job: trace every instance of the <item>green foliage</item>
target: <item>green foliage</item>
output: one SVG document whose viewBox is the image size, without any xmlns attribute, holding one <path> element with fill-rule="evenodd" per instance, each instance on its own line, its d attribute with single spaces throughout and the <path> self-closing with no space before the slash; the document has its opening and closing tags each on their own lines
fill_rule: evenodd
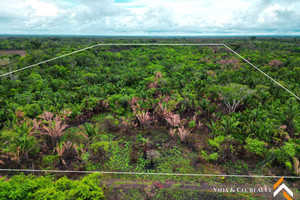
<svg viewBox="0 0 300 200">
<path fill-rule="evenodd" d="M 222 125 L 224 130 L 227 135 L 236 132 L 236 130 L 238 126 L 240 123 L 237 118 L 233 116 L 234 117 L 225 116 L 221 122 L 221 126 Z"/>
<path fill-rule="evenodd" d="M 93 143 L 90 145 L 90 149 L 95 152 L 102 151 L 108 152 L 106 151 L 108 151 L 110 146 L 110 142 L 106 141 L 101 141 Z"/>
<path fill-rule="evenodd" d="M 106 170 L 125 171 L 130 171 L 132 167 L 131 165 L 130 167 L 130 142 L 125 142 L 119 141 L 121 142 L 113 142 L 111 145 L 110 151 L 108 152 L 109 156 L 109 158 L 107 162 L 106 163 L 105 168 Z"/>
<path fill-rule="evenodd" d="M 192 173 L 196 170 L 192 167 L 191 163 L 191 159 L 186 155 L 182 154 L 182 152 L 176 147 L 175 147 L 162 152 L 161 151 L 161 155 L 156 161 L 157 165 L 156 170 L 156 172 L 167 173 Z M 196 153 L 189 156 L 191 156 L 196 157 Z M 181 179 L 179 177 L 173 177 L 177 179 Z"/>
<path fill-rule="evenodd" d="M 54 168 L 52 167 L 56 165 L 56 163 L 58 163 L 60 158 L 59 157 L 58 155 L 47 155 L 49 156 L 44 156 L 42 160 L 43 164 L 43 165 L 48 166 L 45 168 L 52 169 Z"/>
<path fill-rule="evenodd" d="M 300 131 L 299 104 L 298 100 L 266 78 L 252 67 L 238 60 L 224 49 L 192 46 L 172 46 L 130 47 L 114 45 L 96 48 L 46 63 L 41 67 L 37 66 L 33 70 L 25 70 L 14 75 L 12 81 L 9 76 L 0 78 L 0 151 L 1 168 L 4 162 L 6 167 L 13 167 L 17 164 L 24 168 L 29 167 L 55 169 L 60 163 L 53 150 L 49 137 L 30 131 L 31 124 L 22 123 L 28 120 L 38 119 L 45 110 L 53 112 L 57 115 L 62 115 L 64 109 L 69 107 L 72 112 L 70 116 L 61 116 L 64 123 L 71 125 L 61 139 L 64 143 L 69 141 L 76 145 L 76 149 L 64 151 L 65 157 L 74 164 L 69 169 L 120 171 L 178 172 L 187 173 L 204 170 L 197 164 L 199 155 L 209 162 L 219 161 L 221 169 L 229 159 L 244 160 L 253 166 L 252 160 L 237 154 L 246 149 L 254 158 L 270 157 L 275 158 L 274 162 L 269 159 L 262 163 L 262 167 L 276 165 L 290 169 L 293 156 L 299 158 L 299 143 L 294 142 L 299 136 Z M 293 92 L 300 91 L 299 78 L 299 39 L 288 38 L 264 39 L 257 38 L 249 43 L 249 38 L 228 38 L 223 41 L 228 43 L 242 55 L 261 67 L 262 70 Z M 57 48 L 61 48 L 61 53 L 67 53 L 79 48 L 102 42 L 113 43 L 126 42 L 126 39 L 82 38 L 11 38 L 0 39 L 0 46 L 4 49 L 25 49 L 27 55 L 11 65 L 13 70 L 57 56 Z M 180 143 L 175 129 L 171 129 L 170 124 L 167 120 L 171 113 L 180 115 L 180 125 L 191 130 L 190 139 L 185 143 Z M 150 122 L 148 126 L 142 126 L 131 106 L 133 99 L 143 112 Z M 195 42 L 189 39 L 175 38 L 161 39 L 157 38 L 154 42 L 163 43 L 188 41 Z M 148 151 L 159 152 L 160 156 L 152 161 L 146 157 Z M 154 39 L 133 39 L 129 42 L 149 42 Z M 47 124 L 41 125 L 35 129 L 40 133 Z M 4 73 L 9 71 L 8 67 L 3 67 L 0 71 Z M 203 39 L 209 41 L 213 39 Z"/>
<path fill-rule="evenodd" d="M 62 199 L 60 200 L 75 199 L 79 199 L 83 200 L 92 199 L 104 199 L 104 193 L 103 188 L 100 187 L 100 182 L 101 175 L 97 174 L 92 174 L 84 177 L 81 181 L 73 181 L 65 177 L 58 179 L 60 180 L 55 181 L 53 177 L 48 176 L 42 177 L 44 176 L 38 177 L 31 175 L 27 176 L 23 175 L 16 175 L 7 181 L 4 180 L 4 178 L 0 179 L 0 199 L 12 199 L 19 200 L 17 199 L 31 200 L 46 199 L 51 200 Z"/>
<path fill-rule="evenodd" d="M 219 157 L 219 153 L 216 152 L 211 154 L 207 154 L 205 151 L 201 151 L 201 157 L 207 161 L 213 161 L 213 162 L 217 161 Z"/>
<path fill-rule="evenodd" d="M 285 161 L 284 163 L 287 169 L 292 170 L 292 163 L 289 161 Z"/>
<path fill-rule="evenodd" d="M 255 139 L 247 138 L 246 141 L 245 149 L 252 153 L 260 156 L 264 156 L 267 150 L 265 147 L 266 146 L 265 142 L 258 140 L 260 139 Z"/>
<path fill-rule="evenodd" d="M 194 128 L 196 126 L 195 121 L 189 121 L 189 128 Z"/>
<path fill-rule="evenodd" d="M 7 140 L 5 141 L 10 140 L 10 142 L 6 145 L 4 150 L 9 153 L 13 153 L 21 165 L 22 159 L 25 159 L 27 163 L 29 158 L 29 153 L 36 153 L 38 149 L 36 145 L 37 141 L 35 137 L 31 135 L 33 133 L 32 129 L 33 129 L 28 122 L 24 123 L 20 124 L 22 125 L 15 125 L 13 130 L 3 132 L 0 139 Z"/>
<path fill-rule="evenodd" d="M 221 136 L 223 135 L 213 138 L 215 139 L 210 139 L 208 140 L 210 145 L 213 147 L 216 147 L 214 148 L 218 149 L 220 148 L 220 144 L 225 141 L 226 137 L 225 139 L 225 136 Z"/>
<path fill-rule="evenodd" d="M 225 86 L 215 86 L 215 87 L 220 94 L 223 99 L 224 102 L 228 109 L 229 113 L 234 112 L 240 105 L 244 101 L 254 93 L 254 91 L 250 89 L 249 88 L 247 85 L 243 85 L 234 83 L 231 83 Z"/>
<path fill-rule="evenodd" d="M 299 152 L 299 146 L 292 142 L 286 142 L 283 146 L 274 150 L 274 155 L 277 160 L 282 163 L 283 163 L 290 160 L 293 157 L 295 157 L 297 150 L 297 148 Z"/>
<path fill-rule="evenodd" d="M 84 127 L 83 125 L 83 129 L 85 133 L 86 133 L 88 137 L 92 137 L 96 135 L 97 134 L 97 130 L 96 125 L 94 125 L 90 123 L 86 123 Z"/>
</svg>

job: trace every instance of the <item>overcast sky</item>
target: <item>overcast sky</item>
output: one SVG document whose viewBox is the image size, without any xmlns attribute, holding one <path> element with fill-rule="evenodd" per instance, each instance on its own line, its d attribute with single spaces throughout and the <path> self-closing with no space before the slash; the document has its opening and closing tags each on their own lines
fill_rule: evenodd
<svg viewBox="0 0 300 200">
<path fill-rule="evenodd" d="M 46 34 L 89 35 L 174 35 L 300 35 L 300 0 L 180 0 L 0 0 L 0 34 Z"/>
</svg>

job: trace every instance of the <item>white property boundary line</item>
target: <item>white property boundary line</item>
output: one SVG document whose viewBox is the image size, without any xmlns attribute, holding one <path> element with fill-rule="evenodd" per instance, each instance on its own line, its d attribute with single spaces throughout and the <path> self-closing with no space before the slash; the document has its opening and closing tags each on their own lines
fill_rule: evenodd
<svg viewBox="0 0 300 200">
<path fill-rule="evenodd" d="M 216 43 L 198 44 L 192 44 L 172 43 L 161 44 L 157 43 L 145 43 L 131 44 L 125 43 L 127 44 L 118 44 L 114 43 L 112 44 L 98 44 L 88 47 L 79 50 L 66 54 L 50 59 L 31 65 L 23 68 L 6 73 L 0 75 L 0 77 L 6 76 L 10 74 L 14 73 L 30 68 L 58 59 L 64 57 L 83 51 L 99 46 L 223 46 L 235 54 L 250 65 L 260 72 L 268 78 L 284 89 L 299 100 L 300 100 L 300 97 L 299 97 L 282 85 L 264 72 L 254 65 L 230 48 L 225 44 Z"/>
<path fill-rule="evenodd" d="M 299 100 L 300 98 L 272 78 L 264 72 L 244 58 L 237 53 L 226 45 L 224 44 L 213 43 L 207 44 L 186 44 L 176 43 L 170 44 L 148 43 L 141 43 L 137 44 L 98 44 L 88 47 L 66 54 L 47 60 L 28 66 L 23 68 L 0 75 L 1 78 L 8 75 L 14 73 L 30 68 L 64 57 L 83 51 L 99 46 L 223 46 L 235 54 L 243 60 L 259 71 L 264 75 L 291 94 Z M 0 169 L 0 171 L 13 172 L 42 172 L 65 173 L 87 173 L 85 174 L 91 173 L 114 174 L 140 175 L 154 175 L 177 176 L 199 176 L 224 177 L 228 177 L 263 178 L 280 178 L 284 176 L 262 176 L 240 175 L 227 175 L 205 174 L 191 174 L 169 173 L 154 173 L 132 172 L 117 172 L 95 171 L 78 171 L 56 170 L 37 170 L 15 169 Z M 294 178 L 298 179 L 300 177 L 292 176 L 287 176 L 283 178 Z"/>
<path fill-rule="evenodd" d="M 299 179 L 300 177 L 292 176 L 273 176 L 253 175 L 230 175 L 224 174 L 226 175 L 210 174 L 192 174 L 172 173 L 154 173 L 134 172 L 117 172 L 97 171 L 78 171 L 58 170 L 36 170 L 16 169 L 0 169 L 0 173 L 1 171 L 10 172 L 43 172 L 48 173 L 46 172 L 53 173 L 77 173 L 90 174 L 94 173 L 107 174 L 116 174 L 135 175 L 154 175 L 173 176 L 199 176 L 206 177 L 204 176 L 217 177 L 232 177 L 251 178 L 281 178 L 283 177 L 287 179 L 291 179 L 294 178 Z"/>
</svg>

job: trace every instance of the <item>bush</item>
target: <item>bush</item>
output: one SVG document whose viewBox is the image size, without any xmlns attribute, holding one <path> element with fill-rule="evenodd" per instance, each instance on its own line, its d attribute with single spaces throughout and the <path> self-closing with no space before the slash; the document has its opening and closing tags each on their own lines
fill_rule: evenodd
<svg viewBox="0 0 300 200">
<path fill-rule="evenodd" d="M 213 147 L 217 148 L 215 149 L 220 149 L 220 147 L 221 143 L 222 143 L 226 140 L 225 136 L 221 136 L 223 135 L 213 138 L 215 139 L 210 139 L 208 140 L 210 145 Z"/>
<path fill-rule="evenodd" d="M 290 161 L 291 158 L 295 157 L 296 153 L 296 148 L 297 148 L 296 144 L 295 144 L 291 142 L 286 142 L 283 146 L 279 148 L 274 150 L 274 154 L 277 161 L 281 163 L 285 163 L 286 161 Z"/>
<path fill-rule="evenodd" d="M 10 181 L 5 181 L 5 178 L 0 179 L 0 199 L 11 199 L 16 200 L 20 199 L 25 200 L 39 200 L 43 199 L 52 200 L 69 200 L 73 199 L 86 200 L 94 200 L 105 199 L 104 195 L 103 188 L 99 187 L 100 183 L 99 178 L 103 175 L 97 174 L 91 174 L 84 177 L 81 181 L 76 180 L 76 181 L 71 180 L 66 177 L 61 178 L 55 182 L 53 177 L 49 176 L 45 176 L 37 177 L 33 175 L 26 176 L 22 174 L 11 177 Z"/>
<path fill-rule="evenodd" d="M 207 161 L 217 161 L 219 157 L 219 153 L 216 152 L 211 154 L 207 154 L 205 151 L 201 151 L 201 157 Z"/>
<path fill-rule="evenodd" d="M 231 113 L 236 111 L 236 110 L 243 102 L 244 101 L 254 93 L 255 91 L 248 88 L 248 86 L 239 84 L 231 83 L 226 86 L 217 86 L 217 90 L 219 93 L 228 109 L 228 112 Z"/>
<path fill-rule="evenodd" d="M 110 143 L 111 142 L 104 141 L 100 141 L 98 142 L 92 143 L 90 146 L 90 154 L 89 156 L 90 160 L 93 164 L 104 163 L 104 162 L 107 158 L 107 152 L 109 151 Z"/>
<path fill-rule="evenodd" d="M 255 139 L 247 138 L 246 141 L 245 149 L 252 153 L 257 155 L 262 156 L 266 153 L 267 149 L 265 147 L 265 142 L 258 140 L 260 139 Z"/>
</svg>

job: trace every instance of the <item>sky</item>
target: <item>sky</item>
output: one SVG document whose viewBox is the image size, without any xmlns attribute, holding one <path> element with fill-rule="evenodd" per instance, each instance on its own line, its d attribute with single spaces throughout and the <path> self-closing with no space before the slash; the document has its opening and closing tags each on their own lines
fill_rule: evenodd
<svg viewBox="0 0 300 200">
<path fill-rule="evenodd" d="M 213 35 L 300 35 L 300 0 L 186 0 L 0 0 L 0 34 L 19 34 L 74 35 L 113 35 L 136 36 L 140 35 L 151 36 L 190 36 Z"/>
</svg>

